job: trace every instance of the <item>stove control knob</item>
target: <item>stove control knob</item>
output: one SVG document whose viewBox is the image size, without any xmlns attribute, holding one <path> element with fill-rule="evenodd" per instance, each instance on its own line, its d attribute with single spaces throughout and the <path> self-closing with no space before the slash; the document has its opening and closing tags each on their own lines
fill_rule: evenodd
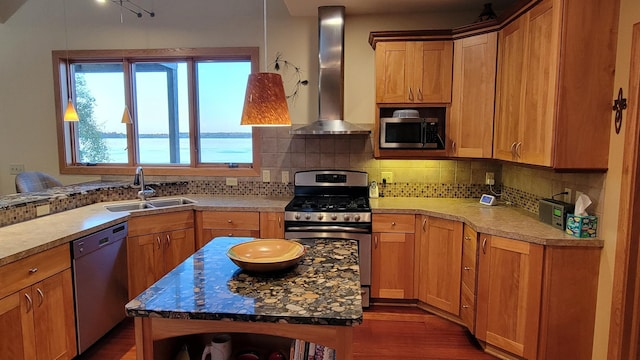
<svg viewBox="0 0 640 360">
<path fill-rule="evenodd" d="M 360 221 L 361 217 L 359 214 L 357 214 L 354 216 L 354 220 L 356 221 Z"/>
<path fill-rule="evenodd" d="M 294 218 L 297 220 L 299 220 L 301 216 L 300 215 L 299 213 L 295 213 Z"/>
<path fill-rule="evenodd" d="M 337 215 L 336 214 L 332 214 L 331 217 L 332 220 L 337 220 Z"/>
<path fill-rule="evenodd" d="M 324 217 L 325 216 L 321 213 L 317 215 L 317 219 L 320 220 L 322 220 Z"/>
<path fill-rule="evenodd" d="M 349 221 L 351 217 L 350 216 L 349 214 L 345 214 L 343 217 L 345 221 Z"/>
<path fill-rule="evenodd" d="M 311 218 L 311 214 L 307 214 L 309 213 L 305 214 L 305 219 L 308 220 Z"/>
</svg>

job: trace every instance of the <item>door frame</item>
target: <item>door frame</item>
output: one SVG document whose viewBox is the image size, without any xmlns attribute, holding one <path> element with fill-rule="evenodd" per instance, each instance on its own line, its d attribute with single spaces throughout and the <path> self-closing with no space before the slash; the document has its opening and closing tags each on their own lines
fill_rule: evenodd
<svg viewBox="0 0 640 360">
<path fill-rule="evenodd" d="M 637 193 L 640 188 L 640 167 L 638 163 L 640 156 L 640 22 L 633 25 L 629 82 L 628 109 L 624 141 L 624 151 L 621 181 L 617 237 L 614 270 L 608 352 L 608 359 L 632 359 L 637 357 L 639 348 L 640 331 L 640 222 L 632 220 L 640 218 L 640 197 Z"/>
</svg>

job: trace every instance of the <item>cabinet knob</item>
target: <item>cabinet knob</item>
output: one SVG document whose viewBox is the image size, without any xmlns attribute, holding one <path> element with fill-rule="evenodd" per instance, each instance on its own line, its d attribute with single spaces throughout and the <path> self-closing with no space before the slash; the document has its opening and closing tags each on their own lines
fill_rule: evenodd
<svg viewBox="0 0 640 360">
<path fill-rule="evenodd" d="M 471 240 L 471 237 L 469 236 L 464 236 L 464 240 L 468 240 L 467 241 Z"/>
<path fill-rule="evenodd" d="M 36 267 L 32 268 L 30 268 L 29 271 L 30 274 L 33 274 L 37 272 L 38 270 L 38 268 Z"/>
<path fill-rule="evenodd" d="M 394 222 L 392 222 L 391 225 L 394 226 L 397 224 Z"/>
<path fill-rule="evenodd" d="M 463 266 L 465 267 L 463 268 L 465 271 L 469 271 L 471 268 L 467 266 Z"/>
<path fill-rule="evenodd" d="M 467 305 L 462 305 L 462 308 L 465 309 L 469 308 L 471 306 Z"/>
</svg>

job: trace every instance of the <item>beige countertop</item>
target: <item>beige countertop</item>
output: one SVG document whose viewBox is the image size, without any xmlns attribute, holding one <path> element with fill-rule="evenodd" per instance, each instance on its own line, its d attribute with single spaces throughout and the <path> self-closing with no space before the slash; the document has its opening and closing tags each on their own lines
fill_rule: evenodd
<svg viewBox="0 0 640 360">
<path fill-rule="evenodd" d="M 130 212 L 110 212 L 105 209 L 105 205 L 131 202 L 137 200 L 131 200 L 94 204 L 46 216 L 0 228 L 0 266 L 71 241 L 126 220 L 130 217 L 169 212 L 187 209 L 225 211 L 282 211 L 291 198 L 272 198 L 229 196 L 193 195 L 188 194 L 179 196 L 198 201 L 194 204 L 156 209 L 137 210 Z M 557 229 L 538 221 L 534 215 L 519 209 L 503 206 L 486 207 L 473 199 L 406 198 L 382 198 L 370 200 L 373 213 L 391 212 L 397 213 L 420 214 L 461 221 L 482 233 L 501 236 L 546 245 L 571 246 L 603 246 L 603 241 L 599 239 L 580 239 L 572 237 Z"/>
</svg>

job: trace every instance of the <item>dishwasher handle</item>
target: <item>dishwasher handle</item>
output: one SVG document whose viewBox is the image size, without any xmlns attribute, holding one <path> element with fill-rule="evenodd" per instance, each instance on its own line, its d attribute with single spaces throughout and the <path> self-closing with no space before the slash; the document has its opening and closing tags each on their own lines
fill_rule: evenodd
<svg viewBox="0 0 640 360">
<path fill-rule="evenodd" d="M 125 238 L 128 232 L 128 226 L 126 222 L 124 222 L 83 237 L 72 242 L 72 259 L 78 259 L 100 249 L 101 248 L 117 242 Z"/>
</svg>

